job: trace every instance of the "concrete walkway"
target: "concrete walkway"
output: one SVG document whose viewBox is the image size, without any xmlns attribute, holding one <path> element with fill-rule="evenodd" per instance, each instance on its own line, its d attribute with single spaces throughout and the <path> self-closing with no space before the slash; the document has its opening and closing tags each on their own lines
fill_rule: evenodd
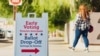
<svg viewBox="0 0 100 56">
<path fill-rule="evenodd" d="M 13 45 L 9 46 L 0 48 L 0 56 L 14 56 L 14 50 L 13 52 L 14 48 L 13 50 Z"/>
<path fill-rule="evenodd" d="M 76 51 L 75 52 L 71 51 L 68 47 L 68 44 L 65 43 L 62 38 L 49 38 L 49 56 L 100 56 L 100 45 L 90 45 L 89 48 L 89 52 L 87 53 L 83 51 L 85 49 L 76 49 Z"/>
<path fill-rule="evenodd" d="M 76 49 L 76 51 L 74 52 L 70 51 L 68 47 L 68 43 L 67 45 L 63 40 L 63 38 L 49 38 L 49 54 L 47 55 L 52 56 L 100 56 L 100 45 L 90 45 L 89 49 L 90 51 L 89 53 L 85 53 L 83 50 L 85 49 Z M 0 56 L 14 56 L 13 45 L 9 46 L 0 48 Z"/>
</svg>

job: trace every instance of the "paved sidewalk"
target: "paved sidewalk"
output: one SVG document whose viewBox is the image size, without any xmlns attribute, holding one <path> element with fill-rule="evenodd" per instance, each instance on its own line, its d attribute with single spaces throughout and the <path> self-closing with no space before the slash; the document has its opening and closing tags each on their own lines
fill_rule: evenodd
<svg viewBox="0 0 100 56">
<path fill-rule="evenodd" d="M 87 53 L 83 51 L 85 49 L 76 49 L 76 51 L 75 52 L 71 51 L 68 47 L 68 44 L 64 43 L 63 39 L 61 38 L 50 38 L 49 41 L 49 56 L 100 56 L 100 45 L 90 45 L 89 47 L 89 51 L 91 51 Z"/>
<path fill-rule="evenodd" d="M 0 48 L 0 56 L 14 56 L 13 45 L 9 46 Z"/>
<path fill-rule="evenodd" d="M 88 53 L 86 53 L 82 50 L 84 49 L 77 49 L 75 50 L 77 51 L 73 52 L 68 49 L 68 44 L 66 44 L 63 40 L 63 38 L 50 38 L 49 41 L 49 56 L 100 56 L 100 45 L 90 45 L 89 50 L 90 48 L 90 52 Z M 0 56 L 14 56 L 13 46 L 12 45 L 10 46 L 0 48 Z"/>
</svg>

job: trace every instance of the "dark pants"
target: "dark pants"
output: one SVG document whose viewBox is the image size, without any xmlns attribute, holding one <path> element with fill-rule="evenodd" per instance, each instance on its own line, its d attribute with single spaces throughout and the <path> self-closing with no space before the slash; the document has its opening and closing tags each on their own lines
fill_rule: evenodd
<svg viewBox="0 0 100 56">
<path fill-rule="evenodd" d="M 88 36 L 88 29 L 84 30 L 85 31 L 80 30 L 77 28 L 76 27 L 75 34 L 75 39 L 73 45 L 73 47 L 77 47 L 76 46 L 81 35 L 82 35 L 85 45 L 86 49 L 88 47 L 89 43 L 87 36 Z"/>
</svg>

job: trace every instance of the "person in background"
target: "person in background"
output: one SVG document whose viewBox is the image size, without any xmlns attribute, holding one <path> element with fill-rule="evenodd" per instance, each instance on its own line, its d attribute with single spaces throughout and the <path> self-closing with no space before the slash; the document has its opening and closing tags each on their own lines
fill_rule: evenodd
<svg viewBox="0 0 100 56">
<path fill-rule="evenodd" d="M 75 24 L 75 37 L 72 48 L 70 48 L 74 51 L 79 39 L 80 39 L 81 34 L 82 36 L 84 41 L 85 47 L 85 51 L 88 52 L 89 52 L 88 48 L 89 44 L 88 35 L 88 31 L 90 23 L 90 18 L 89 14 L 88 9 L 86 6 L 86 5 L 83 4 L 79 6 L 79 12 L 77 14 Z"/>
</svg>

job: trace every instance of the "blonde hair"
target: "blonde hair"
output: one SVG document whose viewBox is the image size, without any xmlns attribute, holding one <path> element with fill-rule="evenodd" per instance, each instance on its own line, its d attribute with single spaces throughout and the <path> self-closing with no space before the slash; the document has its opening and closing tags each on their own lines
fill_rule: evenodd
<svg viewBox="0 0 100 56">
<path fill-rule="evenodd" d="M 79 6 L 79 12 L 81 15 L 82 19 L 87 19 L 88 15 L 89 17 L 89 12 L 87 6 L 83 4 Z"/>
</svg>

